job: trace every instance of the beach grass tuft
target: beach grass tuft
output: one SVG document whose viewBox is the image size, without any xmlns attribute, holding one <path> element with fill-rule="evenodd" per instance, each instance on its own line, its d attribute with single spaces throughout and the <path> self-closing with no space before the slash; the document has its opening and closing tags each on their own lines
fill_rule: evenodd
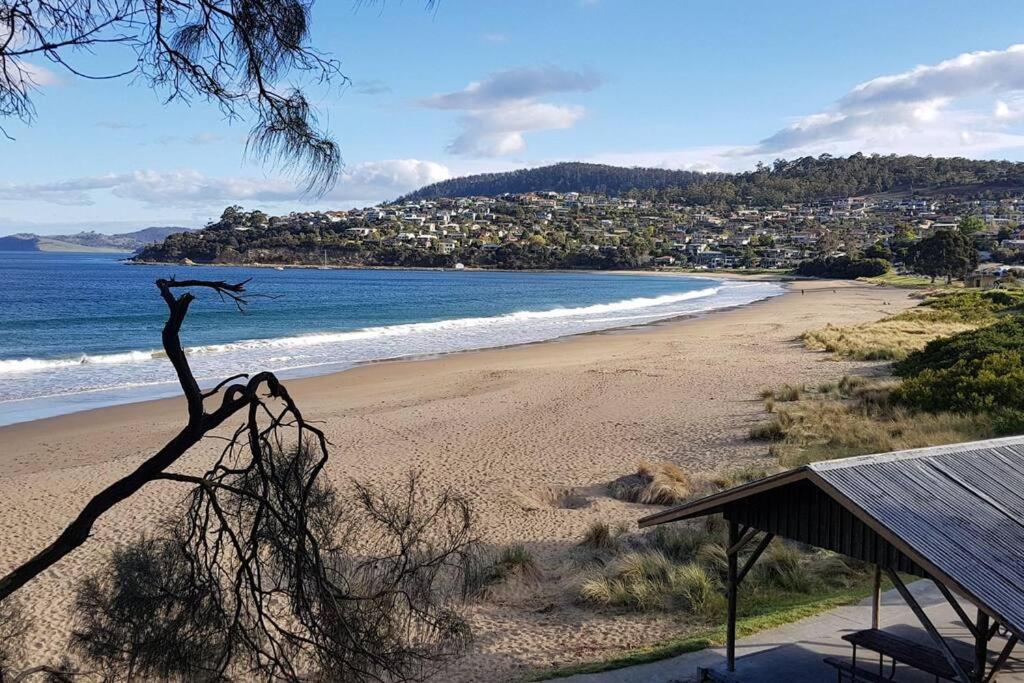
<svg viewBox="0 0 1024 683">
<path fill-rule="evenodd" d="M 536 583 L 543 577 L 535 556 L 523 545 L 516 545 L 503 548 L 494 555 L 477 559 L 465 574 L 466 594 L 484 599 L 491 596 L 494 588 L 514 578 L 531 583 Z"/>
<path fill-rule="evenodd" d="M 694 487 L 690 477 L 680 467 L 668 462 L 650 463 L 643 460 L 635 474 L 628 475 L 618 478 L 608 485 L 611 496 L 619 500 L 650 505 L 671 505 L 683 502 L 693 493 Z"/>
<path fill-rule="evenodd" d="M 588 548 L 597 551 L 607 551 L 615 549 L 618 543 L 617 539 L 618 535 L 609 523 L 605 521 L 594 521 L 588 528 L 579 544 L 582 547 Z"/>
</svg>

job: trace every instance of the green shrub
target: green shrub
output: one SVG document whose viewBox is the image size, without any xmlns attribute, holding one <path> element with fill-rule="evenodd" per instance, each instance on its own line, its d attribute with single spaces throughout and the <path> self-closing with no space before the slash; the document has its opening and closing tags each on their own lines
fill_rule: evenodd
<svg viewBox="0 0 1024 683">
<path fill-rule="evenodd" d="M 938 370 L 949 368 L 958 362 L 979 360 L 989 355 L 1007 351 L 1024 352 L 1024 317 L 1014 316 L 999 321 L 992 325 L 982 328 L 964 332 L 945 338 L 931 341 L 921 350 L 911 354 L 904 360 L 895 364 L 894 371 L 900 377 L 911 377 L 927 369 Z"/>
<path fill-rule="evenodd" d="M 922 303 L 921 307 L 954 314 L 961 320 L 967 321 L 988 319 L 996 315 L 1024 308 L 1024 291 L 967 289 L 959 291 L 939 294 Z"/>
<path fill-rule="evenodd" d="M 980 358 L 964 358 L 950 366 L 938 369 L 926 368 L 905 380 L 895 394 L 898 400 L 912 407 L 931 412 L 945 411 L 977 413 L 1024 410 L 1024 355 L 1019 351 L 1007 351 L 988 354 Z"/>
</svg>

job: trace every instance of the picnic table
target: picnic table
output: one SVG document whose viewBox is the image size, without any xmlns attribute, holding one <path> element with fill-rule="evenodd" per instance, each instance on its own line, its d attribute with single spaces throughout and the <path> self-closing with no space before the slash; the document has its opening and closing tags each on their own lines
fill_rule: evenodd
<svg viewBox="0 0 1024 683">
<path fill-rule="evenodd" d="M 853 646 L 852 662 L 827 657 L 825 662 L 837 669 L 837 675 L 841 681 L 844 673 L 853 681 L 863 681 L 876 682 L 893 680 L 896 670 L 896 664 L 900 663 L 912 668 L 935 676 L 936 680 L 956 681 L 956 674 L 939 649 L 877 629 L 867 629 L 847 634 L 841 637 Z M 857 666 L 857 647 L 878 653 L 879 657 L 877 674 Z M 969 672 L 974 668 L 971 660 L 958 655 L 957 659 L 964 670 Z M 952 648 L 961 650 L 966 654 L 967 645 L 951 641 Z M 884 658 L 892 660 L 890 670 L 886 676 Z"/>
</svg>

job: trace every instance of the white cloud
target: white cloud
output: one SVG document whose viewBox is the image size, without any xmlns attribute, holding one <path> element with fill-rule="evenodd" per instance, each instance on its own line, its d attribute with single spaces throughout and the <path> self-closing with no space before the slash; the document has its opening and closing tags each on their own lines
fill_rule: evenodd
<svg viewBox="0 0 1024 683">
<path fill-rule="evenodd" d="M 426 184 L 446 179 L 451 175 L 447 167 L 434 162 L 410 159 L 368 162 L 354 165 L 343 171 L 335 188 L 323 198 L 308 198 L 295 183 L 286 179 L 241 177 L 213 178 L 194 170 L 164 171 L 141 170 L 128 173 L 79 178 L 51 183 L 0 184 L 0 201 L 33 201 L 61 205 L 87 206 L 96 202 L 98 192 L 106 192 L 116 198 L 139 202 L 149 207 L 214 207 L 232 202 L 269 204 L 284 203 L 312 204 L 329 206 L 333 203 L 373 203 L 392 198 Z"/>
<path fill-rule="evenodd" d="M 62 79 L 53 71 L 43 66 L 23 61 L 17 63 L 21 69 L 26 79 L 32 84 L 39 87 L 51 86 L 60 84 Z"/>
<path fill-rule="evenodd" d="M 1024 45 L 1016 45 L 1004 50 L 967 53 L 933 65 L 919 66 L 901 73 L 879 77 L 858 85 L 824 111 L 802 117 L 752 147 L 736 151 L 743 156 L 763 156 L 777 154 L 872 152 L 894 152 L 962 155 L 981 154 L 1008 147 L 1024 146 L 1024 136 L 1000 130 L 1000 126 L 1017 117 L 1006 100 L 1024 91 Z"/>
<path fill-rule="evenodd" d="M 447 148 L 451 153 L 474 156 L 504 156 L 522 151 L 525 147 L 524 132 L 570 128 L 585 114 L 582 106 L 565 106 L 529 101 L 515 101 L 497 108 L 477 111 L 466 115 L 462 120 L 463 131 Z"/>
<path fill-rule="evenodd" d="M 448 146 L 449 151 L 458 155 L 485 157 L 503 156 L 520 152 L 525 148 L 524 133 L 545 130 L 569 129 L 586 113 L 582 106 L 553 104 L 539 101 L 542 96 L 573 92 L 587 92 L 601 85 L 601 78 L 591 71 L 578 72 L 547 66 L 506 70 L 491 75 L 482 81 L 472 82 L 461 90 L 432 96 L 421 101 L 424 107 L 464 112 L 459 121 L 463 130 Z"/>
<path fill-rule="evenodd" d="M 472 82 L 462 90 L 430 97 L 422 101 L 422 105 L 433 108 L 460 110 L 489 108 L 508 103 L 550 94 L 573 92 L 587 92 L 601 85 L 601 79 L 596 73 L 588 71 L 576 72 L 552 66 L 541 66 L 506 70 L 492 74 L 482 81 Z"/>
</svg>

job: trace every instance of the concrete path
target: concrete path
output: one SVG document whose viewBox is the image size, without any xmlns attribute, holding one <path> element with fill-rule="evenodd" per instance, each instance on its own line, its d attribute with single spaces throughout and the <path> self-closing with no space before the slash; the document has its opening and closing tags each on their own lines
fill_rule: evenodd
<svg viewBox="0 0 1024 683">
<path fill-rule="evenodd" d="M 738 641 L 736 673 L 725 675 L 725 648 L 708 649 L 657 662 L 596 674 L 577 675 L 561 680 L 573 683 L 667 683 L 698 681 L 700 669 L 713 669 L 716 680 L 743 681 L 753 683 L 793 683 L 805 681 L 833 681 L 837 676 L 835 670 L 821 663 L 824 656 L 850 657 L 851 647 L 841 639 L 843 634 L 870 627 L 871 618 L 870 599 L 859 604 L 835 609 L 811 618 L 758 633 Z M 930 581 L 918 581 L 909 587 L 943 636 L 968 642 L 970 637 L 953 610 Z M 894 589 L 883 594 L 880 628 L 932 645 L 916 618 Z M 1024 682 L 1024 645 L 1016 649 L 1005 671 L 996 678 L 1001 682 Z M 900 682 L 933 681 L 930 677 L 900 666 L 894 679 Z M 1000 649 L 1006 641 L 997 636 L 989 648 Z"/>
</svg>

